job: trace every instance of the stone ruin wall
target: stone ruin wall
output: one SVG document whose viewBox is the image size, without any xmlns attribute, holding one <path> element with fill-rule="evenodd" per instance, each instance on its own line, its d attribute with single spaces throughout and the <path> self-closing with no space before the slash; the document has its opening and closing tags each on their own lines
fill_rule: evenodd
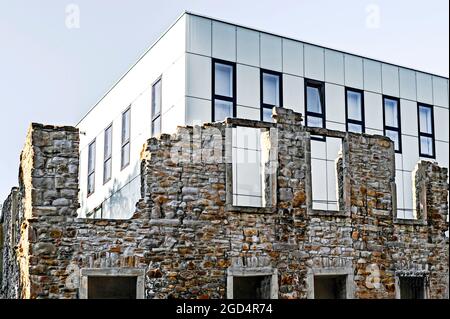
<svg viewBox="0 0 450 319">
<path fill-rule="evenodd" d="M 21 159 L 19 197 L 21 204 L 20 237 L 15 251 L 16 259 L 5 259 L 2 294 L 6 298 L 80 298 L 80 269 L 140 268 L 145 271 L 145 298 L 227 298 L 227 276 L 229 269 L 276 269 L 278 278 L 278 298 L 311 298 L 311 275 L 337 269 L 346 271 L 353 278 L 351 298 L 393 298 L 397 297 L 396 276 L 405 273 L 426 273 L 429 279 L 429 298 L 448 298 L 448 241 L 444 234 L 448 226 L 447 169 L 428 162 L 421 162 L 417 172 L 417 184 L 423 188 L 419 213 L 427 216 L 416 221 L 403 221 L 395 219 L 395 161 L 392 143 L 386 137 L 353 134 L 319 129 L 305 129 L 301 124 L 301 115 L 285 109 L 275 109 L 275 124 L 269 126 L 277 129 L 278 159 L 276 205 L 272 210 L 248 211 L 227 207 L 227 163 L 199 163 L 191 160 L 176 163 L 170 158 L 173 146 L 182 146 L 190 160 L 194 156 L 210 156 L 216 149 L 217 141 L 208 134 L 198 135 L 198 128 L 187 127 L 182 129 L 184 134 L 162 135 L 160 139 L 151 138 L 143 149 L 141 169 L 142 199 L 137 203 L 135 215 L 130 220 L 97 220 L 77 218 L 78 200 L 78 131 L 73 128 L 32 124 Z M 310 133 L 343 138 L 343 153 L 339 168 L 343 198 L 338 212 L 316 211 L 311 207 Z M 267 123 L 232 119 L 225 122 L 203 125 L 202 132 L 212 128 L 224 141 L 226 129 L 235 125 L 267 127 Z M 8 205 L 4 206 L 4 228 L 8 223 Z M 12 249 L 5 245 L 4 256 Z M 186 141 L 186 133 L 196 143 Z"/>
</svg>

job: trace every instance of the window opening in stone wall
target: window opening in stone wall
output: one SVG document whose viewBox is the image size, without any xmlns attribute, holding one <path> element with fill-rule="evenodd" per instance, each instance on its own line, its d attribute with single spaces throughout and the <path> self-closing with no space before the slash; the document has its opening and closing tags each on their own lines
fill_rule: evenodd
<svg viewBox="0 0 450 319">
<path fill-rule="evenodd" d="M 343 208 L 343 184 L 342 159 L 342 139 L 340 138 L 327 137 L 326 143 L 311 140 L 311 171 L 312 193 L 312 206 L 313 210 L 332 211 L 338 211 Z"/>
<path fill-rule="evenodd" d="M 262 207 L 266 207 L 270 205 L 266 202 L 266 172 L 265 168 L 266 162 L 264 149 L 266 148 L 262 130 L 257 128 L 239 127 L 232 128 L 232 177 L 233 183 L 232 187 L 233 193 L 233 206 Z"/>
<path fill-rule="evenodd" d="M 137 299 L 137 276 L 88 276 L 88 299 Z"/>
<path fill-rule="evenodd" d="M 347 292 L 346 291 L 346 287 L 347 275 L 320 275 L 318 276 L 314 276 L 314 299 L 346 299 Z"/>
<path fill-rule="evenodd" d="M 270 299 L 271 283 L 271 276 L 242 276 L 244 277 L 235 276 L 233 279 L 233 299 Z"/>
<path fill-rule="evenodd" d="M 424 277 L 401 277 L 399 278 L 400 286 L 400 298 L 403 299 L 424 299 L 425 297 L 425 292 L 424 294 L 425 286 Z"/>
</svg>

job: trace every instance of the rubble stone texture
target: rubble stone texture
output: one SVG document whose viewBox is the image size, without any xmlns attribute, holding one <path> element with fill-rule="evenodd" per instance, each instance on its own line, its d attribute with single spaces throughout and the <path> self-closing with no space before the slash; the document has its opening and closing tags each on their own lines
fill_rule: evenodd
<svg viewBox="0 0 450 319">
<path fill-rule="evenodd" d="M 175 134 L 149 139 L 142 152 L 141 177 L 141 199 L 136 205 L 136 212 L 130 220 L 98 220 L 77 218 L 78 198 L 79 131 L 74 128 L 32 124 L 21 156 L 19 189 L 13 189 L 3 208 L 3 269 L 1 294 L 2 298 L 79 298 L 82 284 L 81 271 L 86 268 L 103 269 L 136 268 L 145 270 L 145 298 L 227 298 L 227 275 L 230 269 L 253 272 L 265 269 L 276 270 L 278 281 L 278 298 L 307 298 L 313 296 L 311 275 L 347 268 L 350 280 L 349 298 L 395 298 L 399 296 L 398 277 L 414 274 L 425 275 L 428 298 L 448 298 L 449 245 L 444 233 L 447 229 L 448 198 L 447 169 L 430 162 L 419 162 L 416 173 L 418 220 L 396 220 L 395 157 L 392 141 L 384 137 L 302 127 L 302 115 L 286 109 L 276 108 L 274 112 L 275 124 L 228 118 L 224 123 L 206 124 L 202 127 L 183 127 Z M 271 142 L 277 144 L 275 181 L 276 205 L 268 209 L 234 207 L 228 202 L 231 176 L 226 154 L 228 129 L 235 126 L 246 126 L 276 129 L 277 134 L 271 137 Z M 316 211 L 312 209 L 310 138 L 311 133 L 342 138 L 342 156 L 337 162 L 340 211 Z M 222 149 L 222 163 L 206 162 L 217 150 L 218 145 Z M 178 147 L 184 159 L 176 162 L 170 154 Z M 17 239 L 13 244 L 11 239 L 15 222 Z"/>
</svg>

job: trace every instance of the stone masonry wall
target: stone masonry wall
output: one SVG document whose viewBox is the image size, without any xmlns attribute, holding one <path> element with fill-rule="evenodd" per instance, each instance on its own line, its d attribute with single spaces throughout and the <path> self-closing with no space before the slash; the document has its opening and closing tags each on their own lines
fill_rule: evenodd
<svg viewBox="0 0 450 319">
<path fill-rule="evenodd" d="M 417 182 L 424 190 L 419 215 L 428 217 L 414 221 L 404 221 L 395 219 L 395 161 L 392 141 L 384 137 L 356 134 L 319 129 L 304 129 L 301 115 L 278 107 L 274 112 L 275 124 L 236 119 L 197 127 L 180 127 L 177 133 L 150 139 L 143 148 L 141 171 L 141 199 L 132 218 L 128 220 L 97 220 L 76 218 L 78 202 L 78 132 L 75 128 L 32 125 L 21 159 L 21 188 L 23 211 L 17 260 L 7 260 L 6 265 L 19 264 L 20 283 L 16 284 L 10 275 L 6 280 L 10 286 L 18 285 L 19 296 L 5 295 L 9 298 L 79 298 L 83 284 L 82 269 L 142 269 L 144 273 L 144 298 L 227 298 L 230 273 L 236 272 L 271 273 L 277 278 L 277 298 L 310 298 L 314 296 L 313 277 L 319 274 L 344 274 L 348 276 L 347 298 L 398 298 L 398 277 L 417 274 L 427 277 L 427 296 L 431 298 L 448 298 L 448 241 L 443 234 L 447 228 L 448 197 L 447 170 L 429 162 L 419 162 Z M 278 166 L 274 174 L 276 185 L 276 206 L 268 208 L 244 208 L 231 206 L 226 196 L 230 189 L 230 166 L 226 152 L 229 141 L 228 131 L 234 126 L 249 126 L 271 130 L 270 142 L 277 146 L 276 161 Z M 310 149 L 311 133 L 342 138 L 343 144 L 342 158 L 338 161 L 340 197 L 340 211 L 316 211 L 312 209 Z M 218 151 L 221 161 L 210 161 Z"/>
</svg>

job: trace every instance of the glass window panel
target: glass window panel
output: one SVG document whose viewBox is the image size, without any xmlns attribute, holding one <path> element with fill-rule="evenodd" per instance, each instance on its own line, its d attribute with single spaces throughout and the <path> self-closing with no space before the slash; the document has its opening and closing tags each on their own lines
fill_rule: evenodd
<svg viewBox="0 0 450 319">
<path fill-rule="evenodd" d="M 129 140 L 130 136 L 130 110 L 128 110 L 122 114 L 122 143 L 123 143 L 128 140 Z"/>
<path fill-rule="evenodd" d="M 395 150 L 399 151 L 399 133 L 397 131 L 387 130 L 385 135 L 391 139 L 394 143 L 395 147 Z"/>
<path fill-rule="evenodd" d="M 263 73 L 263 103 L 276 106 L 280 106 L 280 79 L 278 75 Z"/>
<path fill-rule="evenodd" d="M 262 196 L 261 179 L 262 179 L 261 160 L 261 154 L 259 151 L 236 148 L 234 162 L 236 166 L 236 188 L 234 193 L 238 195 Z"/>
<path fill-rule="evenodd" d="M 94 142 L 89 145 L 88 154 L 88 173 L 90 173 L 94 171 L 95 169 L 95 142 Z"/>
<path fill-rule="evenodd" d="M 113 160 L 109 159 L 105 161 L 104 166 L 104 182 L 106 182 L 110 180 L 111 178 L 111 171 L 112 171 L 111 167 L 112 161 Z"/>
<path fill-rule="evenodd" d="M 263 121 L 268 122 L 273 122 L 272 113 L 272 108 L 263 108 Z"/>
<path fill-rule="evenodd" d="M 348 123 L 348 131 L 351 132 L 358 133 L 362 133 L 362 126 L 358 124 L 350 123 Z"/>
<path fill-rule="evenodd" d="M 95 176 L 94 173 L 93 173 L 88 176 L 88 187 L 87 185 L 88 191 L 87 189 L 88 193 L 89 194 L 90 194 L 94 192 L 94 180 Z"/>
<path fill-rule="evenodd" d="M 155 136 L 160 134 L 161 132 L 161 125 L 160 116 L 159 116 L 153 120 L 152 123 L 152 135 Z"/>
<path fill-rule="evenodd" d="M 348 118 L 351 119 L 361 121 L 362 119 L 362 97 L 360 92 L 351 91 L 347 91 L 347 106 Z"/>
<path fill-rule="evenodd" d="M 420 127 L 420 133 L 425 133 L 432 134 L 433 131 L 432 126 L 432 112 L 430 107 L 424 106 L 419 106 Z"/>
<path fill-rule="evenodd" d="M 154 117 L 158 115 L 160 113 L 161 109 L 161 80 L 160 80 L 152 86 L 152 97 L 153 95 L 152 104 L 152 116 Z"/>
<path fill-rule="evenodd" d="M 217 63 L 215 65 L 215 94 L 228 97 L 233 97 L 233 66 Z"/>
<path fill-rule="evenodd" d="M 316 87 L 312 87 L 308 86 L 307 89 L 307 111 L 322 114 L 322 103 L 321 98 L 320 89 Z"/>
<path fill-rule="evenodd" d="M 233 116 L 233 103 L 229 101 L 217 100 L 216 98 L 215 102 L 214 119 L 216 121 L 222 121 L 226 119 L 227 118 L 232 118 Z"/>
<path fill-rule="evenodd" d="M 105 158 L 109 158 L 111 156 L 112 152 L 112 127 L 110 127 L 105 130 L 105 136 L 104 145 L 105 143 L 104 156 Z"/>
<path fill-rule="evenodd" d="M 420 139 L 420 146 L 421 154 L 424 155 L 433 156 L 433 143 L 432 138 L 428 137 L 421 136 Z"/>
<path fill-rule="evenodd" d="M 122 168 L 128 165 L 130 161 L 130 143 L 126 143 L 122 148 L 121 152 L 122 164 Z"/>
<path fill-rule="evenodd" d="M 319 117 L 316 117 L 308 115 L 307 120 L 307 126 L 312 127 L 323 127 L 323 119 Z"/>
<path fill-rule="evenodd" d="M 385 99 L 385 125 L 387 126 L 394 127 L 398 128 L 398 112 L 397 114 L 398 108 L 398 101 L 390 99 Z"/>
</svg>

